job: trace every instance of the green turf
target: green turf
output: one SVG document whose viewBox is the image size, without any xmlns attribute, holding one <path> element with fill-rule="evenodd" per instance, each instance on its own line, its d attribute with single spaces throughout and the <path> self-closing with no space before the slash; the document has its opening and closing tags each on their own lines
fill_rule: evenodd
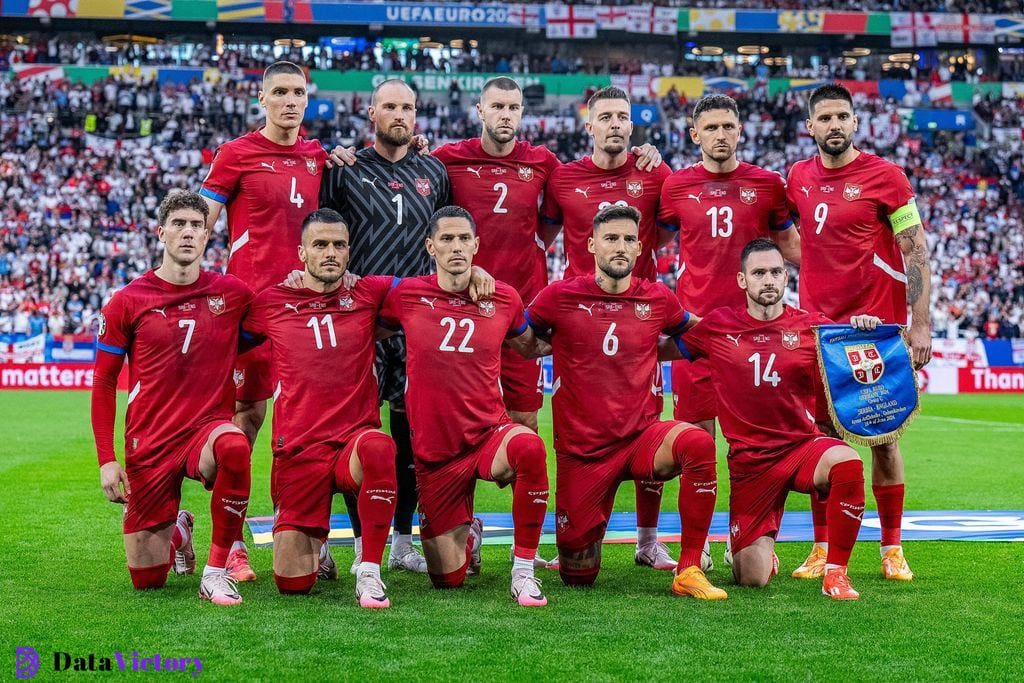
<svg viewBox="0 0 1024 683">
<path fill-rule="evenodd" d="M 311 598 L 279 598 L 270 576 L 271 551 L 253 551 L 259 582 L 242 586 L 245 604 L 233 609 L 216 608 L 196 598 L 198 577 L 171 577 L 166 590 L 139 594 L 130 590 L 119 533 L 120 509 L 106 502 L 100 492 L 88 421 L 87 393 L 13 392 L 0 394 L 3 546 L 0 556 L 4 650 L 31 644 L 48 660 L 54 650 L 109 655 L 115 650 L 202 659 L 204 680 L 344 679 L 505 680 L 532 678 L 604 680 L 681 679 L 996 680 L 1018 678 L 1024 667 L 1020 575 L 1024 545 L 1003 543 L 909 542 L 905 547 L 918 578 L 910 584 L 884 583 L 878 575 L 878 545 L 866 543 L 856 549 L 850 571 L 862 601 L 836 605 L 822 596 L 817 582 L 797 582 L 784 575 L 763 591 L 733 588 L 720 563 L 721 543 L 713 550 L 718 566 L 711 578 L 730 589 L 730 600 L 712 605 L 668 596 L 668 574 L 635 568 L 629 545 L 607 546 L 602 575 L 593 591 L 568 590 L 551 574 L 544 585 L 552 606 L 539 611 L 516 608 L 507 596 L 508 550 L 496 546 L 484 548 L 484 573 L 459 592 L 432 592 L 422 576 L 384 574 L 395 607 L 385 613 L 368 613 L 356 607 L 348 574 L 335 584 L 320 584 Z M 923 415 L 905 439 L 909 509 L 1020 509 L 1024 503 L 1024 430 L 1020 396 L 927 397 Z M 252 514 L 269 514 L 267 429 L 255 455 Z M 186 483 L 185 504 L 197 512 L 199 562 L 209 537 L 206 495 L 196 483 Z M 478 510 L 508 510 L 508 493 L 483 484 L 478 491 Z M 779 544 L 783 570 L 799 564 L 807 544 Z M 619 509 L 632 509 L 632 491 L 626 485 L 618 498 Z M 70 674 L 53 674 L 46 660 L 41 677 L 63 679 Z M 351 550 L 335 550 L 340 565 L 347 566 Z M 791 509 L 806 509 L 805 498 L 791 496 Z M 550 423 L 545 410 L 542 433 L 550 438 Z M 725 486 L 721 486 L 718 509 L 725 509 Z M 667 511 L 675 497 L 671 492 L 664 498 Z"/>
</svg>

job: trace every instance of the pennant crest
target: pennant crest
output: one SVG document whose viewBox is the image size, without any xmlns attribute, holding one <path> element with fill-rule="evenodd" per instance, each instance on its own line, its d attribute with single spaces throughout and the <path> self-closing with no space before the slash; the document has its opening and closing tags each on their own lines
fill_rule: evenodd
<svg viewBox="0 0 1024 683">
<path fill-rule="evenodd" d="M 849 346 L 845 349 L 848 360 L 855 380 L 862 384 L 873 384 L 882 378 L 884 371 L 884 362 L 874 344 L 866 344 L 862 345 Z"/>
</svg>

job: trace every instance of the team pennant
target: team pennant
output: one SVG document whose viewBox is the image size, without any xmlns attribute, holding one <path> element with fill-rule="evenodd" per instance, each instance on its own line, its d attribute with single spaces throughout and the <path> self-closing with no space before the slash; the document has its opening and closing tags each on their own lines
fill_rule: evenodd
<svg viewBox="0 0 1024 683">
<path fill-rule="evenodd" d="M 871 446 L 895 442 L 919 413 L 919 393 L 908 347 L 899 325 L 882 325 L 872 331 L 856 330 L 847 325 L 828 325 L 815 328 L 815 343 L 830 416 L 838 431 L 845 439 L 864 446 Z"/>
</svg>

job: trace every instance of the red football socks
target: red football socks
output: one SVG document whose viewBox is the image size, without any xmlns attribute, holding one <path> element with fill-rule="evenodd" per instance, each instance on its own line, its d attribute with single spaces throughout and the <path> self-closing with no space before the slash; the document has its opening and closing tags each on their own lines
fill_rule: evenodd
<svg viewBox="0 0 1024 683">
<path fill-rule="evenodd" d="M 162 588 L 165 584 L 171 564 L 167 563 L 153 566 L 137 568 L 133 567 L 129 567 L 129 571 L 133 585 L 136 590 L 144 590 Z"/>
<path fill-rule="evenodd" d="M 223 569 L 233 543 L 240 538 L 249 500 L 251 480 L 250 464 L 251 450 L 249 442 L 245 436 L 238 432 L 226 432 L 218 437 L 212 445 L 217 468 L 211 499 L 212 538 L 207 566 Z"/>
<path fill-rule="evenodd" d="M 905 489 L 905 484 L 896 484 L 894 485 L 874 485 L 872 489 L 876 501 L 881 530 L 881 546 L 901 546 L 901 528 Z"/>
<path fill-rule="evenodd" d="M 532 559 L 536 556 L 549 497 L 549 485 L 546 461 L 546 449 L 543 441 L 537 434 L 524 432 L 514 436 L 508 441 L 506 450 L 508 462 L 515 472 L 515 479 L 512 485 L 513 491 L 512 513 L 514 528 L 514 556 L 524 559 Z"/>
<path fill-rule="evenodd" d="M 380 565 L 395 512 L 397 493 L 395 460 L 396 450 L 395 442 L 384 433 L 372 432 L 360 438 L 356 449 L 363 473 L 363 480 L 358 492 L 357 506 L 362 532 L 362 561 Z M 338 462 L 338 468 L 344 467 L 346 472 L 349 466 L 348 462 Z"/>
<path fill-rule="evenodd" d="M 861 526 L 865 503 L 863 465 L 860 460 L 848 460 L 835 465 L 830 469 L 828 477 L 830 488 L 827 504 L 828 539 L 827 564 L 841 566 L 847 565 Z"/>
<path fill-rule="evenodd" d="M 814 543 L 819 544 L 824 544 L 828 542 L 827 511 L 827 499 L 821 499 L 817 491 L 813 489 L 810 495 L 811 501 L 811 508 L 813 528 L 813 535 Z"/>
<path fill-rule="evenodd" d="M 317 572 L 308 575 L 293 577 L 285 577 L 274 573 L 274 579 L 281 595 L 304 595 L 309 593 L 316 582 L 317 578 Z"/>
<path fill-rule="evenodd" d="M 695 565 L 699 566 L 703 549 L 711 523 L 717 495 L 717 480 L 714 439 L 704 430 L 695 427 L 685 430 L 676 437 L 672 447 L 673 457 L 682 467 L 678 503 L 681 526 L 681 549 L 678 565 L 679 570 Z"/>
<path fill-rule="evenodd" d="M 636 517 L 636 527 L 641 528 L 657 528 L 659 519 L 664 482 L 656 481 L 642 481 L 636 480 L 635 485 Z"/>
</svg>

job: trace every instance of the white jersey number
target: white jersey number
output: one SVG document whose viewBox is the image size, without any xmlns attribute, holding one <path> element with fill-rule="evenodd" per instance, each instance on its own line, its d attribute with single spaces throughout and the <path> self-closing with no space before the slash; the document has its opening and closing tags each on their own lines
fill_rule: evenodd
<svg viewBox="0 0 1024 683">
<path fill-rule="evenodd" d="M 814 210 L 814 219 L 817 224 L 815 230 L 816 235 L 821 233 L 828 215 L 829 207 L 826 203 L 822 202 L 817 205 Z"/>
<path fill-rule="evenodd" d="M 614 333 L 616 327 L 616 323 L 612 322 L 609 327 L 603 340 L 602 349 L 603 353 L 607 356 L 613 356 L 617 353 L 619 346 L 619 340 Z"/>
<path fill-rule="evenodd" d="M 465 353 L 473 353 L 474 349 L 469 344 L 472 336 L 475 330 L 475 322 L 471 319 L 464 319 L 457 321 L 451 317 L 443 317 L 440 322 L 441 326 L 446 327 L 447 331 L 439 347 L 441 351 Z M 452 337 L 454 336 L 457 327 L 466 329 L 467 330 L 461 342 L 457 348 L 451 345 Z"/>
<path fill-rule="evenodd" d="M 402 225 L 404 217 L 404 211 L 403 198 L 401 194 L 397 194 L 393 196 L 391 201 L 396 204 L 396 211 L 397 217 L 396 221 L 398 225 Z"/>
<path fill-rule="evenodd" d="M 758 388 L 762 383 L 771 384 L 773 388 L 778 386 L 781 379 L 778 373 L 773 370 L 773 366 L 776 358 L 776 353 L 771 353 L 764 365 L 763 373 L 761 367 L 761 355 L 759 352 L 751 355 L 747 360 L 753 364 L 753 385 Z"/>
<path fill-rule="evenodd" d="M 499 192 L 499 196 L 493 208 L 493 213 L 498 214 L 508 214 L 508 209 L 502 205 L 507 198 L 508 190 L 508 186 L 504 183 L 499 182 L 494 184 L 492 190 Z"/>
<path fill-rule="evenodd" d="M 711 207 L 705 214 L 710 217 L 711 236 L 726 238 L 731 236 L 733 232 L 733 209 L 727 205 L 722 207 Z"/>
<path fill-rule="evenodd" d="M 321 325 L 327 330 L 329 343 L 332 348 L 337 346 L 336 334 L 334 328 L 331 314 L 326 314 L 318 321 L 316 317 L 312 315 L 305 326 L 312 328 L 314 336 L 315 345 L 318 350 L 324 348 L 323 339 L 320 329 Z"/>
<path fill-rule="evenodd" d="M 297 183 L 296 178 L 292 177 L 291 182 L 289 201 L 301 209 L 305 201 L 301 194 L 297 192 Z"/>
<path fill-rule="evenodd" d="M 178 323 L 179 329 L 183 328 L 187 328 L 186 334 L 181 351 L 182 354 L 187 354 L 194 331 L 196 322 L 194 319 L 181 319 Z"/>
</svg>

